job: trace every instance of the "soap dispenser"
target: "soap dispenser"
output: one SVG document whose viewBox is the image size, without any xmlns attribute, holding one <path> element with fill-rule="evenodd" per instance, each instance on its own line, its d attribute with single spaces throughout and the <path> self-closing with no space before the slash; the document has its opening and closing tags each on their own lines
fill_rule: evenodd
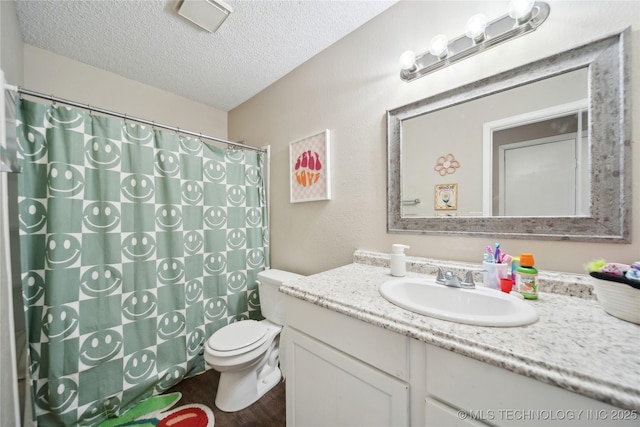
<svg viewBox="0 0 640 427">
<path fill-rule="evenodd" d="M 409 248 L 409 246 L 401 244 L 392 244 L 391 263 L 391 275 L 398 277 L 404 277 L 406 273 L 406 258 L 404 250 Z"/>
</svg>

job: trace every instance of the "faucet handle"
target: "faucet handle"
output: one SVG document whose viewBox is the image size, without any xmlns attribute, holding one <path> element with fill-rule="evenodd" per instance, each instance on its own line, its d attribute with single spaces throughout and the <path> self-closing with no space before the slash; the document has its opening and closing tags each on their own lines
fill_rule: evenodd
<svg viewBox="0 0 640 427">
<path fill-rule="evenodd" d="M 473 275 L 474 272 L 480 272 L 484 270 L 474 269 L 476 270 L 468 270 L 465 275 L 465 279 L 462 281 L 461 286 L 467 288 L 475 288 L 476 286 L 475 281 Z"/>
<path fill-rule="evenodd" d="M 454 286 L 459 287 L 461 281 L 452 271 L 448 271 L 444 272 L 440 266 L 436 266 L 437 270 L 436 283 L 442 284 L 448 286 Z"/>
</svg>

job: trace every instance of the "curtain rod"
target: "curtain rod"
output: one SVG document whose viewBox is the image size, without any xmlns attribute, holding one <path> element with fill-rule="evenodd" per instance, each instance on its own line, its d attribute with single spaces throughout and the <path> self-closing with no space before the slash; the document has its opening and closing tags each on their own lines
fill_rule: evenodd
<svg viewBox="0 0 640 427">
<path fill-rule="evenodd" d="M 214 137 L 191 131 L 185 130 L 175 127 L 157 123 L 153 121 L 135 117 L 101 108 L 53 96 L 16 86 L 5 84 L 4 88 L 22 95 L 26 95 L 51 101 L 57 103 L 68 105 L 103 114 L 148 125 L 154 127 L 176 132 L 204 139 L 212 140 L 217 142 L 260 152 L 266 152 L 265 148 L 255 147 L 238 142 L 230 141 Z"/>
</svg>

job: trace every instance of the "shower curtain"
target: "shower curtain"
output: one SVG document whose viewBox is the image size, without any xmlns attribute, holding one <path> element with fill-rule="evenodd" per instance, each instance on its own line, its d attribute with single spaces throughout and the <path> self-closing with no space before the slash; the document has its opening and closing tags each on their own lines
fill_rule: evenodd
<svg viewBox="0 0 640 427">
<path fill-rule="evenodd" d="M 81 110 L 19 99 L 17 128 L 20 159 L 23 171 L 19 178 L 19 206 L 22 277 L 35 416 L 39 425 L 94 425 L 110 416 L 118 415 L 142 399 L 165 391 L 182 379 L 205 371 L 203 348 L 206 338 L 229 322 L 251 318 L 261 320 L 256 281 L 257 273 L 268 266 L 268 241 L 262 153 L 221 149 L 181 135 L 93 114 Z"/>
</svg>

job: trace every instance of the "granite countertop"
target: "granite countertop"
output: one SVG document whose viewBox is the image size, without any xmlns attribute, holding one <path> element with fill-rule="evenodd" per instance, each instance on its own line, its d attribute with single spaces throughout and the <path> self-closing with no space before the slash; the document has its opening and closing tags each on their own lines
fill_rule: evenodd
<svg viewBox="0 0 640 427">
<path fill-rule="evenodd" d="M 640 409 L 640 326 L 616 318 L 604 312 L 595 299 L 541 292 L 538 300 L 530 301 L 540 316 L 535 324 L 519 327 L 486 327 L 467 325 L 441 320 L 410 312 L 394 305 L 380 296 L 378 289 L 381 284 L 393 278 L 385 267 L 358 262 L 286 283 L 280 288 L 281 292 L 331 310 L 424 342 L 602 401 L 625 409 Z M 406 277 L 421 277 L 422 273 L 408 272 Z"/>
</svg>

